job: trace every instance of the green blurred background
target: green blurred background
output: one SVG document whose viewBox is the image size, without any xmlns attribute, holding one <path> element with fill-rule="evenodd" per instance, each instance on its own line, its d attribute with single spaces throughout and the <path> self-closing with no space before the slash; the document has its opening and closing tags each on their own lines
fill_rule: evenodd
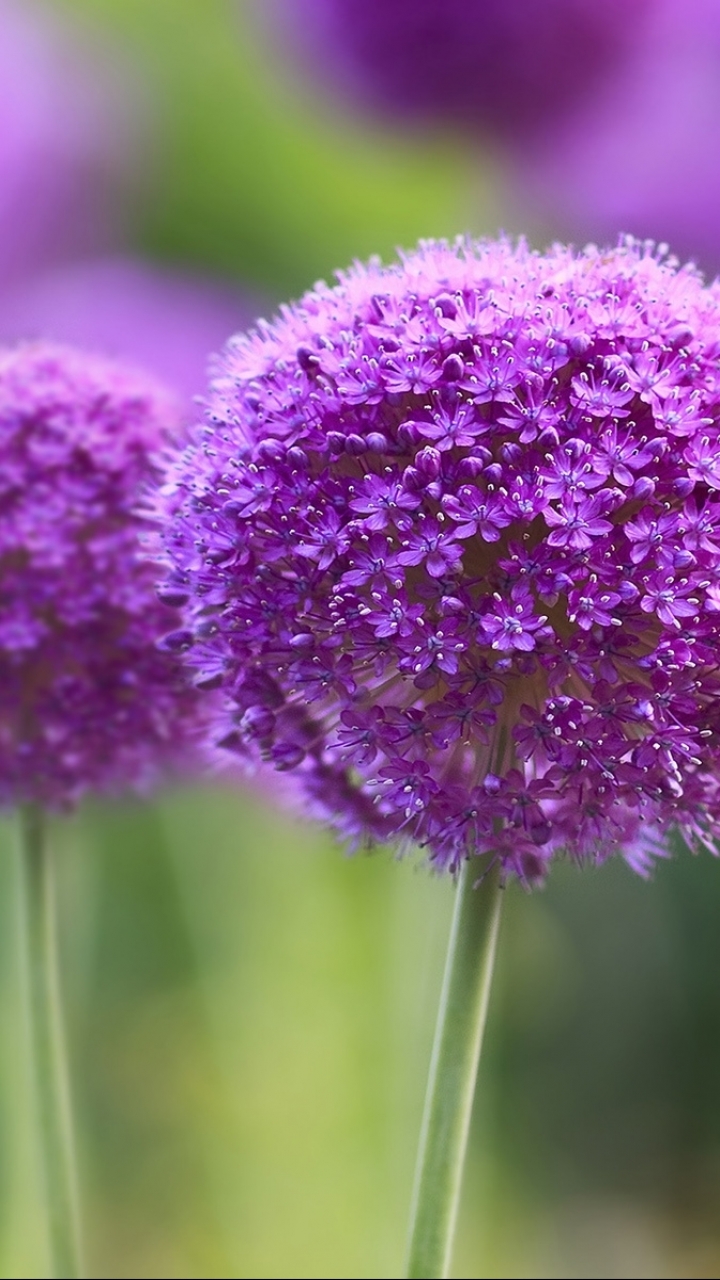
<svg viewBox="0 0 720 1280">
<path fill-rule="evenodd" d="M 324 834 L 282 816 L 272 798 L 223 783 L 142 803 L 91 806 L 56 827 L 65 990 L 90 1276 L 102 1277 L 362 1277 L 400 1273 L 415 1149 L 452 897 L 452 886 L 384 853 L 347 859 Z M 456 1276 L 717 1276 L 720 1272 L 720 1010 L 719 865 L 683 852 L 644 884 L 619 863 L 597 871 L 558 867 L 543 893 L 509 890 L 454 1270 Z M 127 242 L 150 257 L 235 280 L 272 306 L 355 258 L 459 231 L 493 234 L 506 223 L 500 163 L 449 138 L 379 135 L 310 96 L 252 26 L 249 5 L 212 0 L 56 0 L 55 10 L 80 16 L 100 42 L 143 80 L 147 160 L 128 210 Z M 6 1011 L 0 1063 L 0 1268 L 6 1276 L 44 1275 L 44 1248 L 28 1123 L 27 1069 L 17 956 L 13 830 L 2 827 L 0 981 Z M 540 244 L 552 229 L 526 227 Z"/>
</svg>

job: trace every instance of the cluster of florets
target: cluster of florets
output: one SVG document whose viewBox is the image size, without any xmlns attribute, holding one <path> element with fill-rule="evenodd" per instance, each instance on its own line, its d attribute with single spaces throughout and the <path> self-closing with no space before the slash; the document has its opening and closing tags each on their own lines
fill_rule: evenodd
<svg viewBox="0 0 720 1280">
<path fill-rule="evenodd" d="M 177 431 L 182 412 L 171 395 L 149 378 L 110 362 L 58 346 L 37 343 L 0 352 L 0 500 L 3 518 L 0 544 L 0 804 L 36 802 L 55 807 L 71 805 L 85 791 L 116 791 L 126 787 L 145 788 L 169 767 L 188 762 L 199 720 L 197 694 L 189 689 L 176 655 L 158 650 L 156 639 L 173 625 L 173 614 L 156 599 L 157 570 L 141 549 L 141 533 L 150 523 L 141 510 L 144 490 L 157 480 L 169 433 Z"/>
<path fill-rule="evenodd" d="M 465 130 L 483 130 L 520 140 L 588 95 L 641 39 L 646 16 L 657 0 L 607 0 L 601 7 L 593 0 L 455 0 L 276 0 L 263 6 L 265 17 L 275 15 L 296 57 L 304 53 L 326 90 L 328 83 L 376 112 L 451 124 Z"/>
<path fill-rule="evenodd" d="M 205 685 L 225 691 L 221 744 L 297 772 L 313 805 L 351 839 L 417 841 L 436 866 L 455 869 L 463 858 L 486 853 L 529 882 L 541 877 L 556 851 L 602 860 L 618 848 L 640 872 L 670 823 L 705 841 L 720 831 L 720 292 L 649 246 L 627 241 L 614 250 L 531 252 L 523 243 L 426 243 L 394 266 L 356 266 L 333 287 L 319 285 L 272 323 L 229 342 L 210 389 L 206 420 L 180 466 L 168 498 L 170 571 L 164 597 L 185 608 L 185 627 L 172 637 Z"/>
</svg>

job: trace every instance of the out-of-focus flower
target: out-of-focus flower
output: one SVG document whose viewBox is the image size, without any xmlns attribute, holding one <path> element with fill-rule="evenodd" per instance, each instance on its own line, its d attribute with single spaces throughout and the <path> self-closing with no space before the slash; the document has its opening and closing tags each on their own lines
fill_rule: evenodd
<svg viewBox="0 0 720 1280">
<path fill-rule="evenodd" d="M 451 124 L 466 130 L 484 129 L 501 136 L 525 135 L 585 97 L 637 40 L 652 0 L 609 0 L 601 6 L 592 0 L 421 0 L 277 0 L 263 8 L 265 19 L 273 18 L 280 39 L 309 66 L 324 89 L 330 86 L 379 115 Z"/>
<path fill-rule="evenodd" d="M 630 241 L 610 250 L 531 252 L 523 243 L 427 243 L 392 266 L 356 266 L 332 288 L 319 285 L 272 323 L 229 341 L 211 384 L 205 425 L 180 463 L 165 498 L 169 596 L 184 607 L 183 650 L 202 682 L 225 692 L 221 744 L 295 771 L 316 809 L 350 838 L 417 840 L 438 867 L 455 868 L 466 855 L 487 854 L 528 881 L 540 878 L 556 851 L 603 859 L 618 849 L 640 871 L 646 869 L 658 835 L 677 822 L 695 839 L 720 832 L 720 360 L 720 290 L 705 288 L 695 272 Z"/>
<path fill-rule="evenodd" d="M 172 644 L 162 652 L 155 642 L 175 625 L 174 613 L 156 597 L 156 569 L 141 549 L 140 538 L 150 523 L 142 508 L 145 488 L 159 477 L 163 452 L 182 415 L 179 404 L 161 385 L 131 369 L 60 346 L 38 343 L 0 352 L 0 503 L 3 515 L 0 554 L 0 802 L 8 805 L 31 801 L 54 807 L 67 807 L 87 791 L 115 791 L 151 786 L 168 768 L 189 765 L 199 721 L 198 697 L 184 679 Z"/>
<path fill-rule="evenodd" d="M 713 0 L 658 0 L 644 38 L 598 93 L 548 131 L 541 144 L 522 154 L 515 176 L 519 204 L 548 214 L 564 233 L 583 239 L 592 236 L 602 241 L 622 230 L 672 243 L 676 250 L 714 270 L 720 269 L 720 222 L 716 214 L 720 197 L 720 151 L 717 138 L 720 115 L 720 6 Z"/>
<path fill-rule="evenodd" d="M 137 259 L 119 257 L 86 261 L 59 267 L 22 282 L 15 290 L 0 299 L 0 340 L 41 338 L 73 343 L 92 351 L 136 362 L 155 373 L 189 400 L 206 380 L 208 353 L 217 349 L 228 333 L 246 324 L 250 316 L 250 303 L 228 285 L 166 270 Z"/>
<path fill-rule="evenodd" d="M 0 278 L 1 282 L 68 252 L 100 243 L 106 238 L 117 194 L 113 179 L 119 169 L 125 168 L 132 123 L 128 97 L 120 87 L 121 81 L 100 48 L 84 46 L 78 35 L 47 4 L 26 0 L 4 0 L 0 8 Z"/>
</svg>

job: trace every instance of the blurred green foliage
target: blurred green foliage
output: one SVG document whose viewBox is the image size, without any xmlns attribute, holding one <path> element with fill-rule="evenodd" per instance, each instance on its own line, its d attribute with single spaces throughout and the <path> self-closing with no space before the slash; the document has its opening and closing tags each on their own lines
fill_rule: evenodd
<svg viewBox="0 0 720 1280">
<path fill-rule="evenodd" d="M 312 828 L 297 826 L 248 793 L 218 788 L 172 795 L 153 805 L 98 806 L 54 825 L 61 883 L 66 999 L 80 1145 L 84 1205 L 91 1275 L 211 1276 L 377 1274 L 400 1267 L 415 1140 L 444 944 L 451 903 L 451 888 L 381 855 L 347 860 Z M 29 1225 L 38 1209 L 25 1128 L 27 1101 L 13 1106 L 25 1063 L 22 1038 L 13 1037 L 2 1058 L 4 1150 L 14 1152 L 4 1184 L 3 1274 L 42 1274 L 42 1241 Z M 10 831 L 3 846 L 7 994 L 18 1004 L 17 977 L 11 976 L 14 879 Z M 19 1191 L 9 1169 L 25 1170 Z"/>
<path fill-rule="evenodd" d="M 136 234 L 143 247 L 156 254 L 235 274 L 283 300 L 353 260 L 377 253 L 387 256 L 423 236 L 451 235 L 478 225 L 478 207 L 492 202 L 492 183 L 474 175 L 460 146 L 448 137 L 414 139 L 370 132 L 326 102 L 312 100 L 293 79 L 292 68 L 277 57 L 251 0 L 76 0 L 71 8 L 102 27 L 144 72 L 157 118 L 150 124 L 152 160 L 145 203 L 137 212 Z M 487 228 L 497 222 L 488 208 Z"/>
<path fill-rule="evenodd" d="M 155 802 L 93 806 L 53 827 L 60 873 L 66 1000 L 91 1276 L 380 1276 L 400 1273 L 415 1147 L 452 895 L 452 886 L 386 854 L 345 859 L 326 836 L 282 814 L 271 798 L 227 785 L 167 795 Z M 682 854 L 644 885 L 619 862 L 598 871 L 558 867 L 544 893 L 509 891 L 455 1267 L 458 1276 L 715 1276 L 720 1262 L 720 1105 L 716 1083 L 720 1066 L 720 869 L 711 857 Z M 471 155 L 447 139 L 380 137 L 303 93 L 251 26 L 249 4 L 204 0 L 57 0 L 55 8 L 78 14 L 145 75 L 151 161 L 132 213 L 131 240 L 150 255 L 234 276 L 273 303 L 352 260 L 430 235 L 494 231 L 502 221 L 501 174 L 488 157 Z M 0 829 L 0 986 L 8 1027 L 0 1051 L 0 1269 L 5 1276 L 45 1274 L 25 1084 L 27 1077 L 15 932 L 13 836 L 9 825 Z"/>
</svg>

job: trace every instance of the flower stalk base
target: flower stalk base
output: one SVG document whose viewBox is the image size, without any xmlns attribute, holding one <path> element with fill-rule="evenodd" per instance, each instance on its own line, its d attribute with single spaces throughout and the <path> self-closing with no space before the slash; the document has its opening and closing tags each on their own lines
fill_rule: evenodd
<svg viewBox="0 0 720 1280">
<path fill-rule="evenodd" d="M 44 815 L 37 807 L 27 806 L 20 811 L 20 857 L 22 880 L 22 906 L 26 963 L 26 990 L 31 1042 L 35 1112 L 47 1210 L 50 1269 L 47 1274 L 55 1280 L 73 1280 L 80 1275 L 78 1219 L 74 1169 L 72 1124 L 61 1014 L 55 917 L 54 875 Z"/>
<path fill-rule="evenodd" d="M 486 1018 L 499 925 L 502 894 L 499 865 L 492 866 L 476 889 L 477 861 L 465 860 L 457 884 L 456 899 L 433 1049 L 419 1148 L 406 1275 L 411 1280 L 434 1280 L 448 1275 L 478 1066 Z"/>
</svg>

